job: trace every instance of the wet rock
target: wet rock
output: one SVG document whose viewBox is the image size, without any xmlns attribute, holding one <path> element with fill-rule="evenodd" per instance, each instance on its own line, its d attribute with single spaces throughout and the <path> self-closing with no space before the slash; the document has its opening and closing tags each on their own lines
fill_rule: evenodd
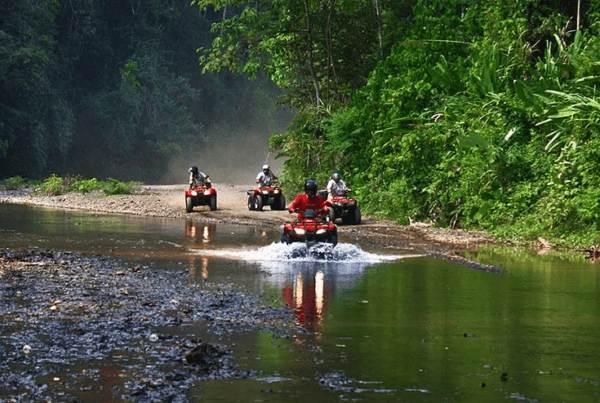
<svg viewBox="0 0 600 403">
<path fill-rule="evenodd" d="M 219 347 L 215 345 L 205 342 L 200 342 L 199 344 L 185 354 L 186 361 L 188 364 L 192 364 L 197 365 L 203 369 L 208 368 L 212 366 L 217 362 L 219 357 L 221 357 L 223 353 Z"/>
<path fill-rule="evenodd" d="M 231 352 L 224 347 L 157 332 L 157 328 L 180 326 L 183 322 L 176 306 L 187 307 L 185 322 L 206 322 L 209 332 L 216 335 L 248 330 L 270 331 L 277 328 L 279 334 L 295 331 L 292 309 L 265 307 L 257 297 L 249 296 L 223 285 L 217 290 L 199 290 L 187 281 L 187 277 L 170 270 L 144 267 L 118 259 L 65 252 L 0 250 L 0 315 L 3 319 L 2 325 L 11 328 L 0 349 L 0 385 L 0 401 L 82 401 L 76 396 L 90 384 L 100 379 L 99 370 L 81 369 L 81 363 L 108 362 L 121 366 L 118 370 L 122 377 L 112 390 L 126 399 L 141 401 L 177 401 L 202 379 L 230 379 L 253 376 L 252 371 L 238 369 L 230 363 Z M 192 353 L 189 357 L 192 363 L 186 367 L 186 351 Z M 131 296 L 122 295 L 125 287 Z M 53 381 L 58 376 L 61 382 Z"/>
</svg>

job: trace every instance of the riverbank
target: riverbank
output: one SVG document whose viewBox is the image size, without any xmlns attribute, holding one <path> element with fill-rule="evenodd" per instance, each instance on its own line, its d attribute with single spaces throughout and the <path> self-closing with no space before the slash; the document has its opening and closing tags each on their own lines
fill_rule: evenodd
<svg viewBox="0 0 600 403">
<path fill-rule="evenodd" d="M 262 211 L 249 211 L 247 207 L 247 186 L 226 184 L 214 184 L 218 197 L 217 210 L 211 211 L 206 207 L 196 207 L 192 213 L 187 213 L 185 209 L 184 191 L 187 185 L 142 185 L 135 194 L 114 196 L 105 196 L 99 192 L 85 194 L 71 193 L 55 196 L 36 196 L 31 189 L 0 192 L 0 202 L 20 204 L 50 208 L 70 209 L 92 213 L 125 214 L 190 220 L 200 222 L 211 222 L 258 226 L 276 230 L 283 223 L 294 218 L 286 211 L 272 211 L 268 208 Z M 363 217 L 362 224 L 353 226 L 338 225 L 339 236 L 349 242 L 358 242 L 378 248 L 424 254 L 482 270 L 496 270 L 493 266 L 483 265 L 462 256 L 464 251 L 472 251 L 483 245 L 494 245 L 493 238 L 482 232 L 468 232 L 460 230 L 436 229 L 426 224 L 418 223 L 408 226 L 399 226 L 392 222 Z"/>
</svg>

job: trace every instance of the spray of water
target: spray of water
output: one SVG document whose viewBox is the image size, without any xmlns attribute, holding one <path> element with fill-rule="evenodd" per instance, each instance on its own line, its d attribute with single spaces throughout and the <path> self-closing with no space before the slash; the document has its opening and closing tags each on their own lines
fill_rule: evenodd
<svg viewBox="0 0 600 403">
<path fill-rule="evenodd" d="M 298 243 L 286 244 L 277 242 L 253 251 L 248 251 L 244 253 L 245 260 L 270 261 L 303 262 L 329 262 L 352 263 L 380 263 L 380 262 L 397 260 L 404 257 L 400 255 L 381 255 L 373 254 L 363 251 L 359 246 L 346 243 L 340 243 L 336 246 L 325 243 L 319 243 L 309 248 L 303 243 Z"/>
<path fill-rule="evenodd" d="M 365 252 L 359 246 L 346 243 L 339 243 L 335 246 L 325 243 L 319 243 L 309 248 L 303 243 L 294 243 L 288 244 L 278 242 L 256 249 L 223 249 L 211 250 L 203 249 L 196 252 L 202 255 L 228 259 L 243 260 L 256 263 L 272 272 L 288 270 L 292 266 L 313 265 L 338 266 L 338 270 L 344 267 L 354 272 L 358 268 L 363 269 L 374 264 L 395 261 L 402 259 L 419 257 L 424 255 L 384 255 Z"/>
</svg>

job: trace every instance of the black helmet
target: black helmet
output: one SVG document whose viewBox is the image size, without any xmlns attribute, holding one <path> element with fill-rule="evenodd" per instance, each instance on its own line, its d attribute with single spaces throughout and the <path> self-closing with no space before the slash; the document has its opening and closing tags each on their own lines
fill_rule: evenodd
<svg viewBox="0 0 600 403">
<path fill-rule="evenodd" d="M 315 180 L 311 179 L 310 179 L 305 182 L 304 187 L 305 192 L 309 197 L 312 196 L 316 195 L 317 189 L 317 184 Z M 309 195 L 309 191 L 311 192 Z"/>
<path fill-rule="evenodd" d="M 336 171 L 336 172 L 333 173 L 332 177 L 337 183 L 341 178 L 341 177 L 340 173 Z"/>
<path fill-rule="evenodd" d="M 199 173 L 198 167 L 195 166 L 191 166 L 188 171 L 195 174 Z"/>
</svg>

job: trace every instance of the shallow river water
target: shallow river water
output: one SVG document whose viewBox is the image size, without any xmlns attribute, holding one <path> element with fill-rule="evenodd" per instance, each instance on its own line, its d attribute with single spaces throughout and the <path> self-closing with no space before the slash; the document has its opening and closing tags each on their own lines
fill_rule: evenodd
<svg viewBox="0 0 600 403">
<path fill-rule="evenodd" d="M 194 223 L 179 220 L 87 214 L 0 204 L 0 247 L 63 250 L 139 259 L 188 276 L 200 284 L 230 283 L 245 293 L 258 295 L 291 307 L 307 331 L 294 339 L 276 338 L 267 332 L 220 335 L 213 340 L 231 347 L 236 365 L 260 375 L 244 379 L 202 381 L 185 396 L 190 402 L 487 402 L 510 401 L 541 402 L 600 402 L 600 264 L 585 259 L 582 255 L 551 253 L 540 255 L 534 252 L 510 249 L 489 249 L 470 255 L 482 262 L 496 265 L 502 270 L 494 273 L 478 271 L 437 259 L 363 249 L 342 239 L 333 252 L 326 249 L 320 257 L 302 256 L 302 248 L 278 244 L 278 233 L 253 227 Z M 202 323 L 156 331 L 174 332 L 183 337 L 211 339 Z"/>
</svg>

